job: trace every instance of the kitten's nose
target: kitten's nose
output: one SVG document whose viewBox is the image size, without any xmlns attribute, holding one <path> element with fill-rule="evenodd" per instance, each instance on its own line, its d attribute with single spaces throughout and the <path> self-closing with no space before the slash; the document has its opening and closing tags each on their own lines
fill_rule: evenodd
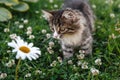
<svg viewBox="0 0 120 80">
<path fill-rule="evenodd" d="M 53 33 L 53 38 L 59 39 L 59 34 L 56 32 Z"/>
</svg>

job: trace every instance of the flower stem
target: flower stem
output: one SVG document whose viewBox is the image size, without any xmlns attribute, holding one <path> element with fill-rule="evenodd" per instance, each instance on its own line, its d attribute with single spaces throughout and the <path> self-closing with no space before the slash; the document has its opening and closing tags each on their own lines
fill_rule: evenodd
<svg viewBox="0 0 120 80">
<path fill-rule="evenodd" d="M 15 80 L 18 80 L 18 73 L 19 67 L 21 60 L 21 58 L 19 58 L 16 68 L 15 73 Z"/>
</svg>

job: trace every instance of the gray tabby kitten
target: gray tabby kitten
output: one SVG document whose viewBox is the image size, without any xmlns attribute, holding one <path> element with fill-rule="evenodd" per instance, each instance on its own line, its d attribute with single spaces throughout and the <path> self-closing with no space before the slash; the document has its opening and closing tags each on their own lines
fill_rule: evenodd
<svg viewBox="0 0 120 80">
<path fill-rule="evenodd" d="M 75 48 L 79 47 L 82 52 L 84 52 L 85 55 L 93 53 L 92 52 L 92 46 L 93 40 L 92 33 L 94 30 L 94 16 L 92 11 L 89 5 L 87 0 L 65 0 L 64 3 L 64 4 L 61 10 L 52 11 L 48 11 L 42 10 L 43 13 L 45 18 L 49 23 L 50 28 L 53 32 L 53 37 L 59 39 L 61 43 L 60 42 L 62 49 L 64 58 L 67 59 L 73 56 L 74 50 Z"/>
</svg>

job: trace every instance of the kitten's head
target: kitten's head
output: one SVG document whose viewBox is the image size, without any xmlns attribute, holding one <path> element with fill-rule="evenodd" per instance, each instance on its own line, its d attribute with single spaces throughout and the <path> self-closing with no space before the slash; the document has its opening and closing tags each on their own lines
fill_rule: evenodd
<svg viewBox="0 0 120 80">
<path fill-rule="evenodd" d="M 82 24 L 84 22 L 84 18 L 82 13 L 80 13 L 80 11 L 69 9 L 71 8 L 67 8 L 67 9 L 55 11 L 43 11 L 45 10 L 42 11 L 44 15 L 45 18 L 49 23 L 50 28 L 53 33 L 53 37 L 58 39 L 61 38 L 66 34 L 72 35 L 73 34 L 77 32 L 77 30 L 81 27 L 79 26 L 80 20 Z"/>
</svg>

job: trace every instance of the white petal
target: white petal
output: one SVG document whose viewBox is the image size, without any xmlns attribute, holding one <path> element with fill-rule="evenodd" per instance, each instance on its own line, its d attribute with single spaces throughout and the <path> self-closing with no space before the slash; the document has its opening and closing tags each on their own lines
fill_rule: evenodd
<svg viewBox="0 0 120 80">
<path fill-rule="evenodd" d="M 21 58 L 23 61 L 26 57 L 27 56 L 22 56 L 21 54 Z"/>
<path fill-rule="evenodd" d="M 27 42 L 23 42 L 25 43 L 23 44 L 27 46 L 29 44 Z"/>
<path fill-rule="evenodd" d="M 19 36 L 14 40 L 17 42 L 18 46 L 20 46 L 24 44 L 24 42 Z"/>
<path fill-rule="evenodd" d="M 31 61 L 32 59 L 29 55 L 25 56 Z"/>
<path fill-rule="evenodd" d="M 39 56 L 37 54 L 33 53 L 34 54 L 30 54 L 30 55 L 35 57 L 38 58 Z"/>
<path fill-rule="evenodd" d="M 33 50 L 39 50 L 39 48 L 37 47 L 32 47 Z"/>
<path fill-rule="evenodd" d="M 37 58 L 35 56 L 31 55 L 30 55 L 35 61 Z"/>
<path fill-rule="evenodd" d="M 20 58 L 20 54 L 18 53 L 17 52 L 16 59 L 19 59 Z"/>
<path fill-rule="evenodd" d="M 13 53 L 18 51 L 16 48 L 12 50 Z"/>
<path fill-rule="evenodd" d="M 33 46 L 33 43 L 29 43 L 28 46 L 31 47 Z"/>
<path fill-rule="evenodd" d="M 25 59 L 27 54 L 20 51 L 18 51 L 18 53 L 20 56 L 23 61 Z"/>
<path fill-rule="evenodd" d="M 34 48 L 31 49 L 32 53 L 35 53 L 41 55 L 41 51 L 39 50 L 34 47 Z"/>
<path fill-rule="evenodd" d="M 8 45 L 9 46 L 14 48 L 18 46 L 17 45 L 13 39 L 12 42 L 9 42 Z"/>
<path fill-rule="evenodd" d="M 35 53 L 41 55 L 41 51 L 35 51 Z"/>
</svg>

